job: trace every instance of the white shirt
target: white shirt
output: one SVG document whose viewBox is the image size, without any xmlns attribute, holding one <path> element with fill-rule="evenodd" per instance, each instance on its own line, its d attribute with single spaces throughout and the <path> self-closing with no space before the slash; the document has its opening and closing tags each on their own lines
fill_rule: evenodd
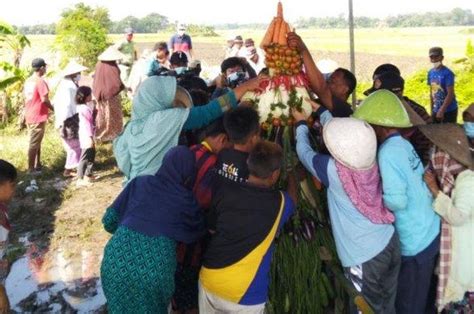
<svg viewBox="0 0 474 314">
<path fill-rule="evenodd" d="M 264 60 L 264 59 L 262 56 L 258 55 L 258 59 L 257 63 L 254 63 L 251 59 L 247 57 L 247 60 L 250 65 L 255 71 L 257 75 L 258 75 L 261 70 L 266 67 Z"/>
<path fill-rule="evenodd" d="M 247 49 L 243 46 L 240 48 L 238 48 L 235 46 L 230 50 L 229 57 L 246 57 Z"/>
<path fill-rule="evenodd" d="M 75 98 L 77 90 L 77 86 L 72 80 L 67 78 L 63 78 L 60 82 L 56 90 L 56 92 L 52 102 L 54 107 L 55 123 L 55 128 L 60 128 L 63 124 L 64 120 L 76 114 L 76 105 Z"/>
</svg>

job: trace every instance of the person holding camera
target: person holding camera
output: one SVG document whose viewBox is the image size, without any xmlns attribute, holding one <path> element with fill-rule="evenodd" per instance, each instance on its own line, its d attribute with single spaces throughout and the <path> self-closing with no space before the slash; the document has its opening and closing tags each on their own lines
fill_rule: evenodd
<svg viewBox="0 0 474 314">
<path fill-rule="evenodd" d="M 231 57 L 224 60 L 221 65 L 221 72 L 214 82 L 216 87 L 211 97 L 213 99 L 221 96 L 227 93 L 229 89 L 233 89 L 246 81 L 257 76 L 255 72 L 251 66 L 250 66 L 245 58 Z"/>
<path fill-rule="evenodd" d="M 170 63 L 168 59 L 169 57 L 169 53 L 168 46 L 166 42 L 157 42 L 154 47 L 153 51 L 154 55 L 152 59 L 149 62 L 146 74 L 148 77 L 154 75 L 158 72 L 163 68 L 168 69 L 170 68 Z"/>
</svg>

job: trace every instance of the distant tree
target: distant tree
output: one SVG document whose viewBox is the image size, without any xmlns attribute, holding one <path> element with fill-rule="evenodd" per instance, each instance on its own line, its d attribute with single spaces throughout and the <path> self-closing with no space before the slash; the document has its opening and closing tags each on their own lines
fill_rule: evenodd
<svg viewBox="0 0 474 314">
<path fill-rule="evenodd" d="M 110 25 L 107 9 L 101 8 L 94 9 L 82 3 L 78 3 L 74 8 L 65 10 L 62 14 L 62 18 L 58 23 L 56 27 L 56 43 L 63 53 L 63 64 L 70 58 L 79 58 L 82 63 L 90 68 L 94 66 L 97 61 L 97 57 L 107 46 L 107 29 Z"/>
<path fill-rule="evenodd" d="M 113 28 L 112 26 L 111 32 L 116 33 L 123 33 L 127 27 L 131 27 L 135 30 L 133 31 L 140 33 L 142 30 L 140 26 L 139 25 L 139 19 L 133 16 L 128 16 L 117 22 L 113 23 Z"/>
<path fill-rule="evenodd" d="M 140 19 L 139 24 L 143 33 L 155 33 L 161 30 L 162 30 L 166 29 L 169 24 L 168 18 L 157 13 L 152 13 Z"/>
<path fill-rule="evenodd" d="M 379 19 L 366 17 L 355 17 L 354 20 L 355 26 L 359 28 L 367 28 L 376 27 L 380 21 Z"/>
<path fill-rule="evenodd" d="M 220 35 L 215 32 L 215 30 L 213 26 L 200 25 L 196 24 L 188 24 L 186 28 L 186 32 L 190 35 L 192 36 L 213 37 L 219 36 Z M 169 32 L 174 32 L 176 31 L 175 24 L 169 24 L 167 28 L 168 33 Z"/>
<path fill-rule="evenodd" d="M 109 13 L 108 9 L 103 7 L 98 7 L 93 10 L 92 15 L 93 19 L 100 23 L 107 31 L 110 31 L 110 27 L 112 26 L 112 21 L 110 20 Z"/>
</svg>

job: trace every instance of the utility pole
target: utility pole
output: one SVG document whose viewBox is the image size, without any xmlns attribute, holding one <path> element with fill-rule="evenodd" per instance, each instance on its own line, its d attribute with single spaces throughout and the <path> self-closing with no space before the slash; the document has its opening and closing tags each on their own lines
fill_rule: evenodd
<svg viewBox="0 0 474 314">
<path fill-rule="evenodd" d="M 349 22 L 349 26 L 350 48 L 350 58 L 351 72 L 355 75 L 355 56 L 354 35 L 354 27 L 353 6 L 353 1 L 349 0 L 349 14 L 348 18 Z M 355 90 L 352 94 L 352 106 L 355 111 L 356 101 L 356 93 Z"/>
</svg>

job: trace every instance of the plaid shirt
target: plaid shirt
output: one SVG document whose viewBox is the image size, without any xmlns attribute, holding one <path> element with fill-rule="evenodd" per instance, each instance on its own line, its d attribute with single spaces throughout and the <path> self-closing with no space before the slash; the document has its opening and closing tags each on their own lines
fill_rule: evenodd
<svg viewBox="0 0 474 314">
<path fill-rule="evenodd" d="M 457 161 L 451 158 L 449 154 L 441 150 L 436 147 L 433 151 L 431 157 L 431 164 L 432 170 L 438 179 L 440 187 L 443 193 L 450 196 L 454 187 L 456 175 L 463 171 L 465 167 L 457 162 Z M 438 307 L 442 307 L 441 301 L 446 287 L 450 271 L 451 265 L 452 246 L 451 229 L 449 223 L 442 219 L 440 243 L 439 272 L 436 303 Z"/>
</svg>

